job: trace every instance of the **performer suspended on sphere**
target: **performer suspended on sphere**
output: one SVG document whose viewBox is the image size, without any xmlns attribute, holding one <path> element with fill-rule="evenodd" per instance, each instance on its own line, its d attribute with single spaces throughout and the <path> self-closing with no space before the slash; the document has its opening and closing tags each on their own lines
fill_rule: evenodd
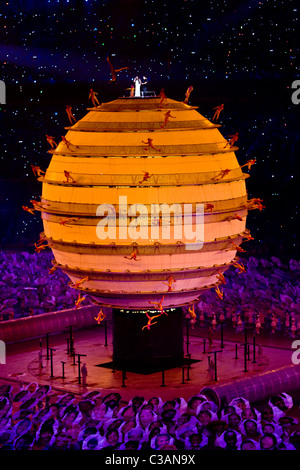
<svg viewBox="0 0 300 470">
<path fill-rule="evenodd" d="M 42 171 L 40 167 L 36 165 L 31 165 L 32 170 L 34 174 L 34 176 L 40 177 L 41 176 L 45 174 L 45 171 Z"/>
<path fill-rule="evenodd" d="M 111 74 L 111 81 L 110 79 L 109 83 L 112 83 L 116 84 L 117 78 L 117 77 L 116 73 L 122 71 L 122 70 L 126 70 L 130 67 L 124 67 L 117 69 L 115 69 L 111 62 L 109 58 L 109 56 L 107 56 L 107 61 L 109 65 Z"/>
<path fill-rule="evenodd" d="M 103 313 L 102 308 L 101 308 L 96 317 L 93 318 L 97 321 L 98 325 L 106 318 L 106 315 Z"/>
<path fill-rule="evenodd" d="M 57 147 L 57 143 L 55 142 L 54 137 L 46 134 L 46 137 L 47 141 L 50 145 L 52 149 L 56 148 Z"/>
<path fill-rule="evenodd" d="M 76 119 L 72 112 L 72 107 L 70 105 L 66 105 L 66 109 L 67 115 L 69 119 L 69 120 L 72 125 L 76 123 Z"/>
<path fill-rule="evenodd" d="M 219 299 L 220 298 L 222 301 L 223 299 L 224 294 L 223 291 L 220 290 L 218 286 L 216 286 L 215 289 L 215 291 Z"/>
<path fill-rule="evenodd" d="M 188 313 L 187 317 L 185 317 L 190 319 L 190 324 L 192 325 L 192 329 L 194 329 L 194 325 L 196 322 L 197 317 L 195 313 L 195 307 L 193 303 L 190 307 L 189 305 Z"/>
<path fill-rule="evenodd" d="M 250 232 L 246 233 L 244 236 L 243 234 L 243 238 L 245 241 L 249 241 L 254 240 L 254 237 L 251 236 Z"/>
<path fill-rule="evenodd" d="M 239 167 L 242 168 L 246 166 L 248 167 L 248 170 L 250 170 L 252 166 L 256 163 L 256 159 L 251 159 L 249 160 L 243 165 Z"/>
<path fill-rule="evenodd" d="M 53 266 L 50 270 L 49 268 L 48 274 L 52 275 L 58 268 L 57 266 Z"/>
<path fill-rule="evenodd" d="M 142 327 L 142 329 L 143 331 L 146 327 L 149 331 L 151 327 L 151 326 L 157 323 L 157 321 L 153 322 L 153 320 L 160 317 L 161 315 L 162 314 L 153 316 L 151 317 L 146 311 L 146 315 L 148 319 L 148 320 L 147 324 Z"/>
<path fill-rule="evenodd" d="M 78 297 L 75 302 L 75 307 L 76 309 L 80 307 L 80 306 L 85 299 L 86 297 L 83 296 L 81 292 L 80 292 Z"/>
<path fill-rule="evenodd" d="M 217 275 L 217 279 L 222 283 L 220 284 L 226 284 L 226 280 L 223 274 L 219 271 Z"/>
<path fill-rule="evenodd" d="M 31 208 L 27 206 L 22 206 L 22 209 L 29 213 L 33 215 L 35 215 L 35 209 L 33 208 Z"/>
<path fill-rule="evenodd" d="M 226 148 L 228 146 L 230 146 L 231 149 L 234 145 L 234 144 L 238 139 L 239 132 L 238 134 L 238 132 L 233 135 L 231 135 L 227 136 L 231 139 L 226 143 L 227 144 L 223 147 Z"/>
<path fill-rule="evenodd" d="M 246 204 L 245 207 L 250 210 L 257 209 L 260 211 L 266 207 L 262 205 L 263 200 L 258 198 L 253 198 L 246 202 Z"/>
<path fill-rule="evenodd" d="M 100 106 L 100 104 L 97 97 L 98 93 L 96 92 L 91 88 L 89 92 L 89 99 L 91 99 L 93 106 L 96 107 Z"/>
<path fill-rule="evenodd" d="M 246 252 L 246 250 L 245 250 L 239 246 L 237 245 L 233 242 L 232 243 L 232 247 L 227 249 L 226 250 L 226 251 L 235 250 L 239 252 Z"/>
<path fill-rule="evenodd" d="M 216 110 L 213 116 L 212 120 L 215 121 L 213 120 L 217 121 L 219 118 L 221 112 L 224 108 L 224 104 L 222 104 L 218 106 L 213 108 L 215 110 Z"/>
<path fill-rule="evenodd" d="M 184 103 L 187 104 L 188 104 L 189 99 L 190 95 L 193 90 L 193 86 L 189 86 L 186 92 L 185 97 Z"/>
<path fill-rule="evenodd" d="M 150 303 L 148 304 L 152 304 L 156 307 L 154 308 L 158 310 L 161 312 L 160 315 L 164 314 L 167 315 L 169 315 L 165 312 L 164 312 L 162 304 L 164 300 L 165 296 L 163 296 L 160 302 L 147 301 Z"/>
<path fill-rule="evenodd" d="M 226 217 L 224 220 L 230 221 L 232 220 L 236 220 L 243 221 L 243 218 L 237 214 L 235 213 L 234 215 Z"/>
<path fill-rule="evenodd" d="M 35 252 L 39 253 L 40 252 L 45 249 L 48 248 L 48 244 L 44 245 L 43 244 L 39 245 L 35 243 L 34 244 L 35 248 Z"/>
<path fill-rule="evenodd" d="M 234 264 L 233 262 L 233 266 L 237 268 L 239 270 L 238 273 L 239 274 L 245 273 L 246 271 L 246 270 L 245 266 L 241 263 L 239 263 L 235 262 Z"/>
</svg>

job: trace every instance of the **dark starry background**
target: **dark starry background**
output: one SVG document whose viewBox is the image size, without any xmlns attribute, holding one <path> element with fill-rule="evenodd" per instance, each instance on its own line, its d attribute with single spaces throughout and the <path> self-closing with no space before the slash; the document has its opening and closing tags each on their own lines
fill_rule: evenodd
<svg viewBox="0 0 300 470">
<path fill-rule="evenodd" d="M 299 77 L 299 8 L 296 1 L 174 0 L 113 0 L 109 1 L 75 0 L 4 0 L 0 6 L 0 79 L 5 81 L 7 94 L 6 105 L 0 105 L 0 246 L 4 249 L 31 249 L 43 227 L 38 217 L 33 217 L 23 211 L 21 205 L 29 205 L 31 197 L 40 198 L 41 186 L 32 173 L 30 164 L 37 164 L 46 170 L 51 158 L 44 134 L 60 137 L 68 124 L 64 105 L 70 104 L 77 119 L 83 118 L 90 103 L 88 96 L 91 87 L 98 92 L 100 102 L 107 101 L 127 94 L 133 77 L 137 74 L 147 76 L 149 81 L 148 89 L 159 92 L 162 87 L 170 98 L 183 100 L 188 86 L 194 86 L 189 102 L 199 107 L 199 112 L 211 120 L 213 113 L 212 108 L 224 102 L 225 108 L 220 117 L 221 131 L 224 136 L 239 132 L 237 157 L 241 165 L 251 158 L 256 158 L 257 162 L 251 169 L 251 178 L 247 180 L 249 197 L 261 197 L 267 207 L 262 212 L 250 211 L 247 224 L 255 240 L 246 244 L 249 254 L 298 259 L 299 248 L 298 223 L 299 202 L 297 189 L 300 147 L 299 120 L 299 105 L 292 103 L 292 83 Z M 116 85 L 109 84 L 110 75 L 106 57 L 108 53 L 116 69 L 127 65 L 130 70 L 119 72 Z"/>
</svg>

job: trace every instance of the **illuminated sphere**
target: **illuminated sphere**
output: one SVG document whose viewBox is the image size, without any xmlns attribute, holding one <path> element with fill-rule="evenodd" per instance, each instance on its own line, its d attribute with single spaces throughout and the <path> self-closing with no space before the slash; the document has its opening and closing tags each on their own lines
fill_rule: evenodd
<svg viewBox="0 0 300 470">
<path fill-rule="evenodd" d="M 90 110 L 84 117 L 69 128 L 65 137 L 71 145 L 61 142 L 52 152 L 52 158 L 43 180 L 42 202 L 44 231 L 54 255 L 53 263 L 67 273 L 73 286 L 82 279 L 89 278 L 79 287 L 84 293 L 89 294 L 101 305 L 119 309 L 145 309 L 151 307 L 149 301 L 160 302 L 164 296 L 163 304 L 165 308 L 187 305 L 197 301 L 202 292 L 217 285 L 219 273 L 225 272 L 236 257 L 236 247 L 241 244 L 246 233 L 247 199 L 245 180 L 247 175 L 243 173 L 235 154 L 236 147 L 231 147 L 219 130 L 219 125 L 210 121 L 199 113 L 196 107 L 167 98 L 160 106 L 160 97 L 140 98 L 122 97 Z M 183 235 L 180 240 L 173 235 L 176 222 L 171 211 L 169 239 L 163 237 L 164 220 L 162 214 L 155 220 L 158 236 L 137 239 L 117 233 L 115 238 L 100 239 L 97 229 L 102 217 L 97 211 L 100 204 L 108 204 L 114 208 L 118 225 L 120 213 L 120 196 L 127 198 L 128 209 L 134 204 L 142 204 L 149 212 L 153 204 L 181 207 L 191 207 L 195 223 L 196 205 L 204 205 L 204 233 L 202 242 L 190 249 L 189 240 Z M 137 221 L 137 216 L 122 215 L 125 227 Z M 143 218 L 143 229 L 154 227 L 150 215 L 148 219 Z M 130 259 L 136 248 L 138 260 Z M 165 125 L 165 115 L 168 110 L 170 114 Z M 169 287 L 171 277 L 176 281 Z M 71 179 L 65 176 L 65 171 L 69 172 Z M 225 175 L 221 170 L 230 170 Z M 147 144 L 149 138 L 153 147 Z"/>
</svg>

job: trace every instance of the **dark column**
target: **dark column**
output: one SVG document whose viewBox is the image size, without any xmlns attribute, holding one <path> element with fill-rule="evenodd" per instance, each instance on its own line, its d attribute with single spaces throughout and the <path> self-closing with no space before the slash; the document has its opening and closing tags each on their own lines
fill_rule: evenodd
<svg viewBox="0 0 300 470">
<path fill-rule="evenodd" d="M 113 361 L 116 368 L 123 368 L 128 371 L 133 367 L 143 368 L 145 369 L 154 367 L 161 370 L 165 367 L 176 367 L 182 363 L 184 357 L 183 344 L 183 326 L 184 322 L 182 310 L 179 308 L 172 311 L 166 310 L 168 315 L 163 314 L 158 318 L 154 320 L 158 322 L 152 325 L 150 329 L 141 330 L 147 323 L 147 317 L 145 313 L 141 312 L 114 309 L 112 313 L 113 329 Z M 154 312 L 148 312 L 152 317 L 158 313 Z"/>
</svg>

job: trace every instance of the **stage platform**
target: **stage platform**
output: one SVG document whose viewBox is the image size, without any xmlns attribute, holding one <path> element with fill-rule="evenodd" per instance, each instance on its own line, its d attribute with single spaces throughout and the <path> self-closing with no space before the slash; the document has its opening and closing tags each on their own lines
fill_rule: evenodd
<svg viewBox="0 0 300 470">
<path fill-rule="evenodd" d="M 118 391 L 126 402 L 136 394 L 148 399 L 154 396 L 159 396 L 163 399 L 169 399 L 179 396 L 187 399 L 205 387 L 217 387 L 227 383 L 239 382 L 250 377 L 261 376 L 292 365 L 292 346 L 293 338 L 280 336 L 276 339 L 269 333 L 256 339 L 255 358 L 253 354 L 253 346 L 252 339 L 248 333 L 249 349 L 245 362 L 244 333 L 237 334 L 229 329 L 224 328 L 223 349 L 218 330 L 212 348 L 208 348 L 207 329 L 191 331 L 188 338 L 184 336 L 184 346 L 185 358 L 182 364 L 167 367 L 162 364 L 162 369 L 151 371 L 119 370 L 112 364 L 112 334 L 109 326 L 105 329 L 103 324 L 90 328 L 74 331 L 75 358 L 70 355 L 68 349 L 68 332 L 61 334 L 52 334 L 48 336 L 48 347 L 52 349 L 52 369 L 49 348 L 47 357 L 46 336 L 41 337 L 43 356 L 43 370 L 39 371 L 38 355 L 40 347 L 40 338 L 6 344 L 6 364 L 0 364 L 0 382 L 5 383 L 10 382 L 17 388 L 19 382 L 29 383 L 50 384 L 53 390 L 60 392 L 70 391 L 78 396 L 90 390 L 101 390 L 103 395 L 111 391 Z M 80 361 L 86 363 L 88 374 L 86 387 L 79 383 L 78 354 L 82 355 Z M 209 362 L 216 359 L 217 369 L 209 369 Z"/>
</svg>

